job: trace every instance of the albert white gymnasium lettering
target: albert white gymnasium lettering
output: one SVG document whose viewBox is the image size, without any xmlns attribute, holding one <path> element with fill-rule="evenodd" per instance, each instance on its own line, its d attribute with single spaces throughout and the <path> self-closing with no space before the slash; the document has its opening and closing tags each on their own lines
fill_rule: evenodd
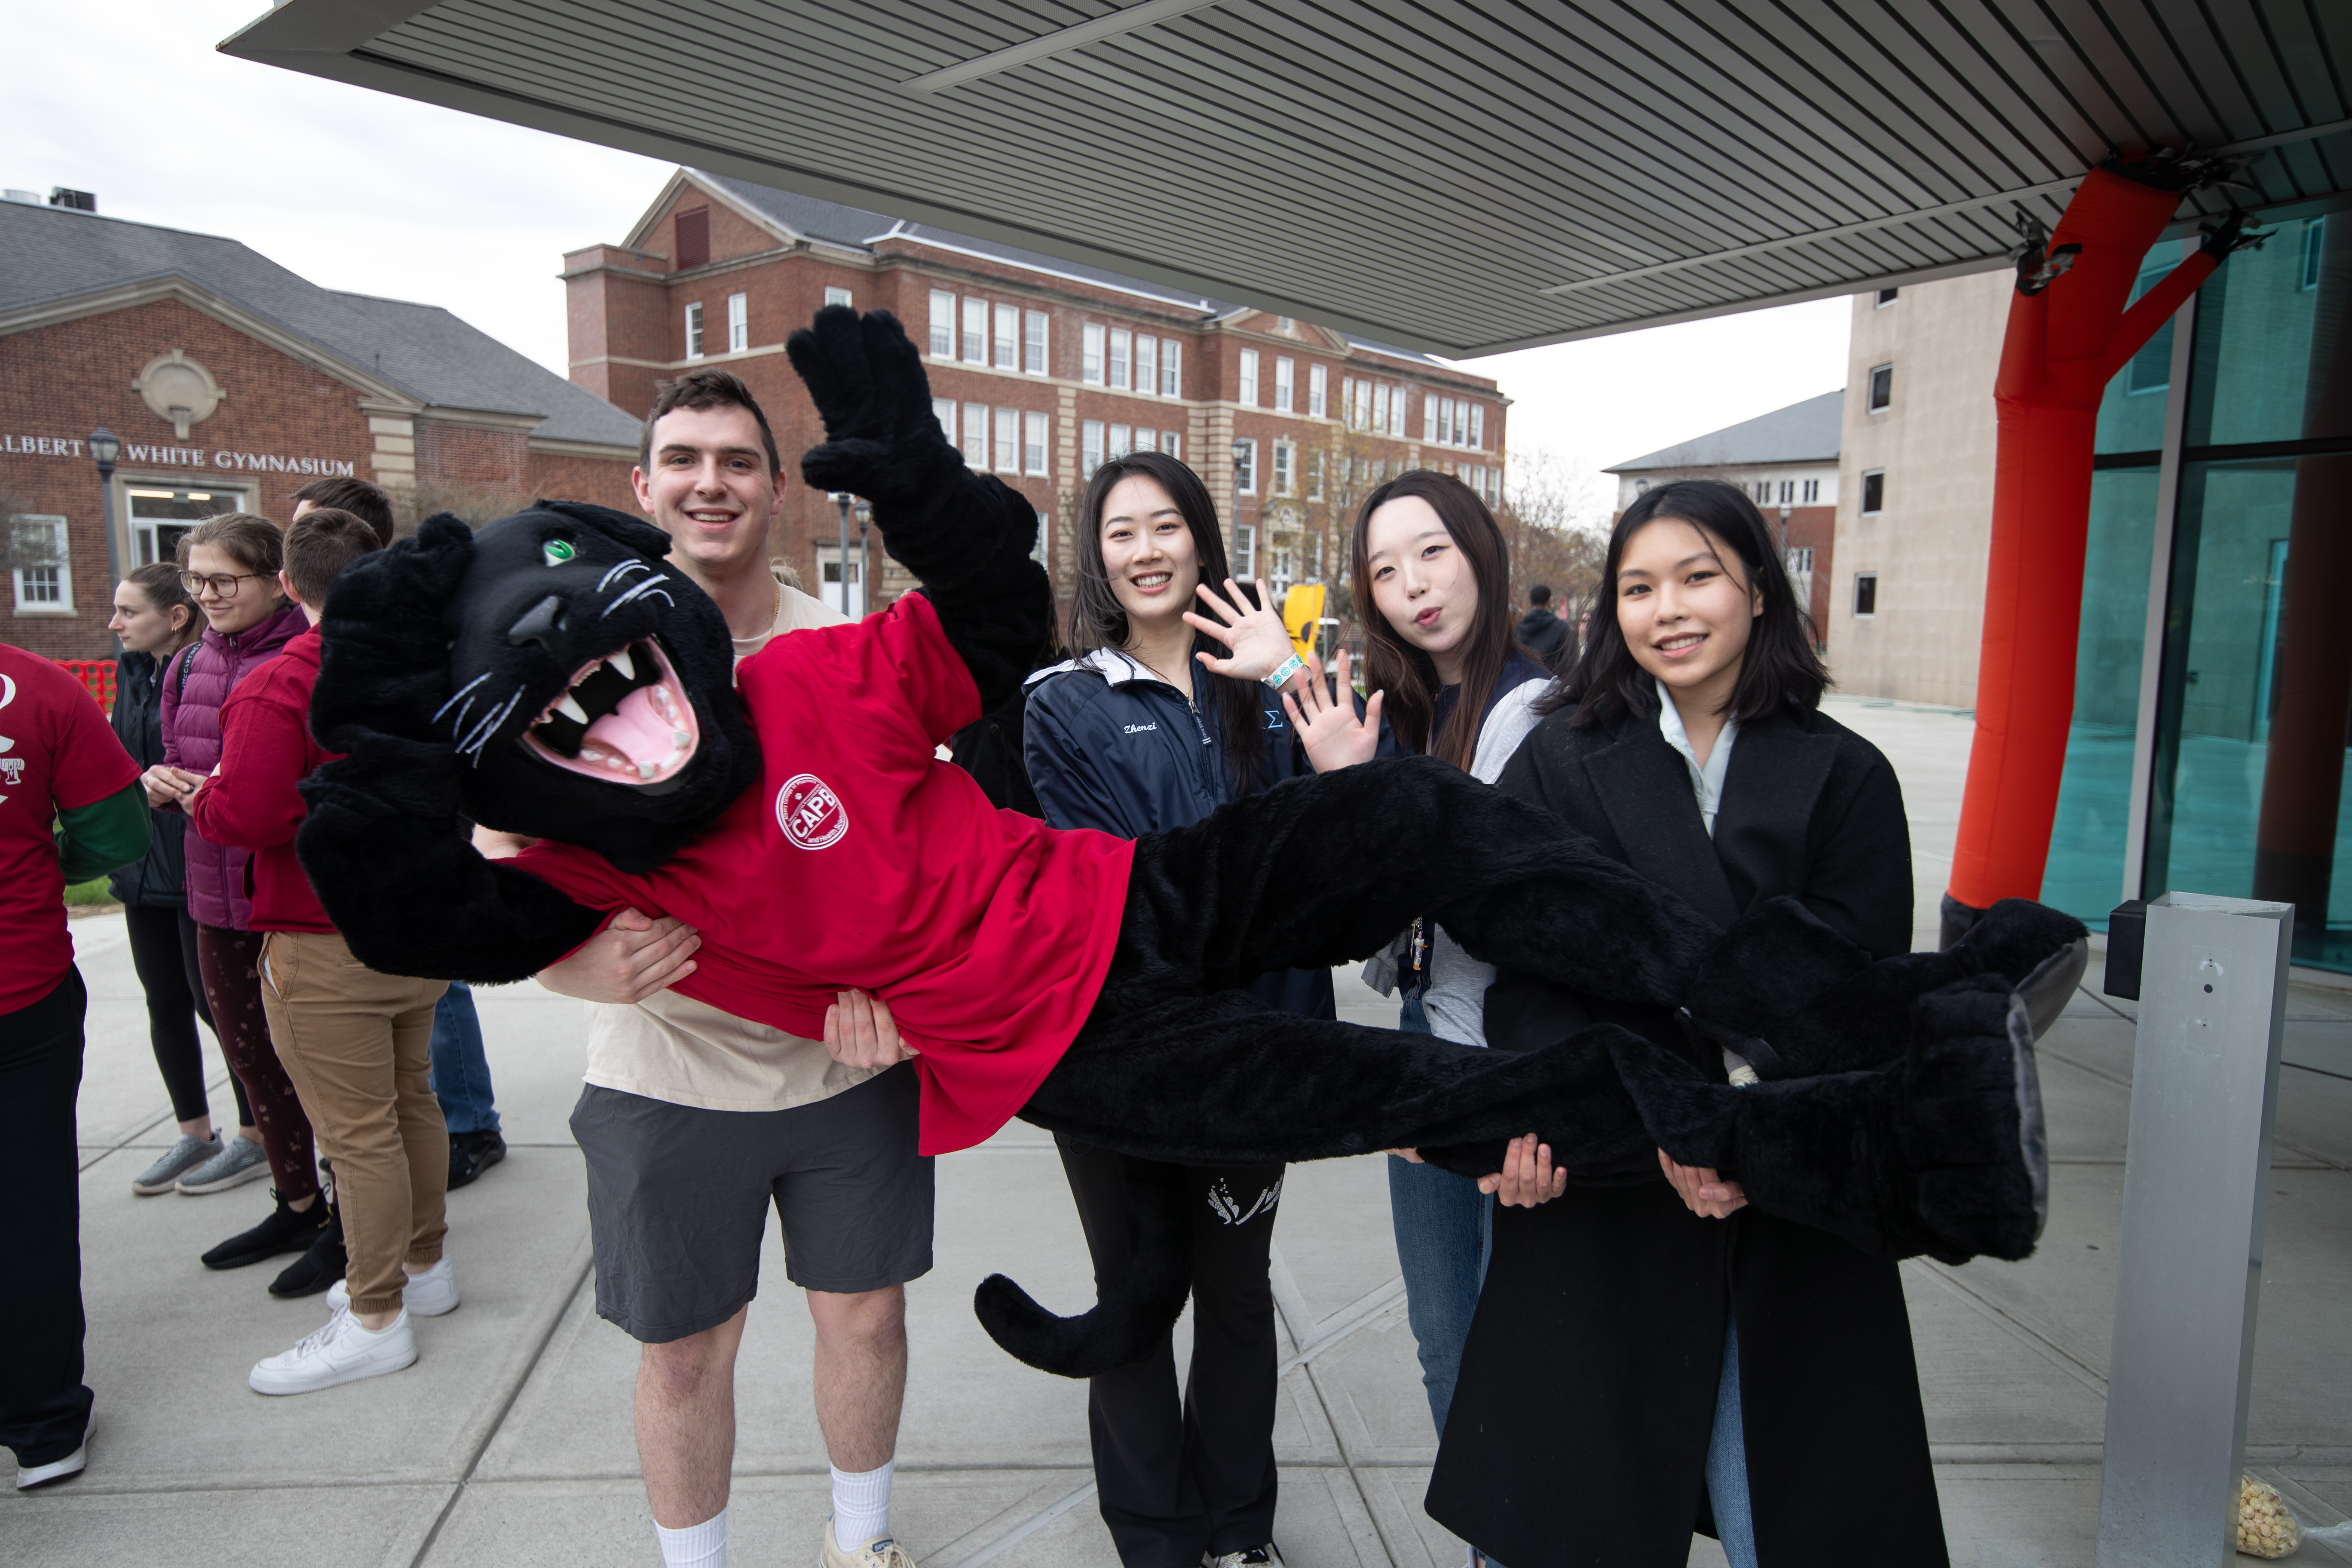
<svg viewBox="0 0 2352 1568">
<path fill-rule="evenodd" d="M 125 466 L 207 468 L 227 471 L 271 472 L 327 477 L 356 477 L 353 460 L 243 452 L 123 444 L 120 461 Z M 84 458 L 88 442 L 79 438 L 0 435 L 0 453 L 59 458 Z"/>
</svg>

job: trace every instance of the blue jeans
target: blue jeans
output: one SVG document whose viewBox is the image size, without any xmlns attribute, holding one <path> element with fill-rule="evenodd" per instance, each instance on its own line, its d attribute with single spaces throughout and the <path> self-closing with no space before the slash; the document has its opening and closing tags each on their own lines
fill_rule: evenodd
<svg viewBox="0 0 2352 1568">
<path fill-rule="evenodd" d="M 430 1082 L 442 1109 L 448 1132 L 453 1136 L 498 1130 L 500 1126 L 479 1024 L 469 986 L 453 980 L 436 1005 L 430 1046 Z"/>
<path fill-rule="evenodd" d="M 1464 1344 L 1477 1304 L 1491 1248 L 1493 1198 L 1478 1191 L 1475 1180 L 1391 1155 L 1388 1162 L 1393 1229 L 1412 1328 L 1434 1426 L 1441 1438 L 1458 1376 Z"/>
<path fill-rule="evenodd" d="M 1757 1568 L 1758 1563 L 1744 1448 L 1736 1323 L 1727 1322 L 1721 1375 L 1705 1473 L 1718 1538 L 1731 1568 Z"/>
</svg>

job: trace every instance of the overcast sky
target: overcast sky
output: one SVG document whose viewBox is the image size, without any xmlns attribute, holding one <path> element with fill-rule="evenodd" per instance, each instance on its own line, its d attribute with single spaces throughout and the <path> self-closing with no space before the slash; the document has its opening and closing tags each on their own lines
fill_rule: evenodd
<svg viewBox="0 0 2352 1568">
<path fill-rule="evenodd" d="M 562 374 L 566 358 L 561 254 L 591 243 L 619 240 L 667 177 L 668 164 L 238 60 L 215 53 L 214 46 L 266 9 L 261 0 L 58 0 L 10 6 L 11 89 L 0 98 L 0 185 L 47 192 L 56 184 L 96 192 L 101 215 L 236 237 L 300 275 L 331 288 L 441 305 Z M 1844 381 L 1849 304 L 1835 300 L 1471 362 L 1515 400 L 1509 425 L 1515 448 L 1546 447 L 1588 471 L 1839 387 Z"/>
</svg>

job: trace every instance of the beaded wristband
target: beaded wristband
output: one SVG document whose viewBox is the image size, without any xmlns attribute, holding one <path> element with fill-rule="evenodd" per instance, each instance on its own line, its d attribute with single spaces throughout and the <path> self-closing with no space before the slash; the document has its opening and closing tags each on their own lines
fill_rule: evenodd
<svg viewBox="0 0 2352 1568">
<path fill-rule="evenodd" d="M 1307 664 L 1305 658 L 1295 652 L 1290 658 L 1264 680 L 1265 685 L 1278 690 Z"/>
</svg>

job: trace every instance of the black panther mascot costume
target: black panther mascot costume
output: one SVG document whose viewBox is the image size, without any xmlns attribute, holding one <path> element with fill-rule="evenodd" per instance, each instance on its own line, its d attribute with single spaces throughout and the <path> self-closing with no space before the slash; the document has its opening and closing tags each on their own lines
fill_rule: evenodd
<svg viewBox="0 0 2352 1568">
<path fill-rule="evenodd" d="M 1577 1182 L 1655 1179 L 1654 1147 L 1743 1181 L 1752 1203 L 1886 1256 L 2024 1257 L 2041 1232 L 2046 1190 L 2031 1019 L 2019 990 L 2078 950 L 2079 924 L 2025 901 L 1998 905 L 1955 949 L 1875 963 L 1789 900 L 1721 931 L 1547 815 L 1427 757 L 1376 762 L 1279 785 L 1189 828 L 1127 843 L 998 811 L 931 747 L 1010 696 L 1049 636 L 1052 602 L 1027 500 L 967 468 L 938 427 L 919 354 L 890 317 L 830 307 L 788 344 L 829 437 L 802 460 L 812 487 L 867 497 L 887 549 L 923 585 L 866 623 L 780 637 L 730 676 L 730 641 L 715 605 L 664 562 L 667 535 L 604 508 L 547 501 L 474 534 L 451 517 L 350 568 L 329 595 L 312 728 L 341 758 L 307 781 L 299 856 L 329 913 L 362 962 L 386 973 L 516 982 L 567 954 L 625 903 L 688 920 L 705 940 L 688 994 L 803 1036 L 820 1032 L 824 1000 L 845 985 L 882 994 L 917 1050 L 927 1152 L 977 1142 L 1011 1116 L 1150 1161 L 1213 1164 L 1319 1159 L 1407 1145 L 1465 1174 L 1497 1169 L 1503 1139 L 1534 1130 Z M 1604 1023 L 1523 1052 L 1273 1013 L 1241 988 L 1255 970 L 1329 965 L 1375 951 L 1418 916 L 1434 917 L 1475 956 L 1603 998 L 1680 1007 L 1687 1040 L 1660 1044 Z M 1172 1194 L 1141 1191 L 1136 1266 L 1080 1318 L 1055 1319 L 1001 1275 L 981 1286 L 977 1310 L 1002 1346 L 1047 1371 L 1084 1376 L 1131 1361 L 1172 1324 L 1186 1297 L 1188 1224 Z M 515 861 L 487 862 L 460 837 L 459 816 L 549 842 Z M 1733 1044 L 1767 1081 L 1734 1089 L 1713 1063 Z"/>
</svg>

